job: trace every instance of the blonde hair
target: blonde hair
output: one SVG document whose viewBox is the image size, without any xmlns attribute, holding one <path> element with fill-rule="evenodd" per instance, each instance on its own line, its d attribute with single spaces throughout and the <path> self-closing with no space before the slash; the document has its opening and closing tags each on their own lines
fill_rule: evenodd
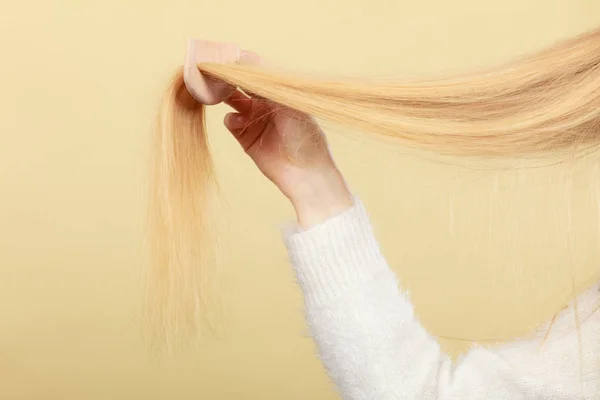
<svg viewBox="0 0 600 400">
<path fill-rule="evenodd" d="M 351 78 L 323 79 L 284 72 L 269 67 L 238 64 L 201 64 L 197 66 L 205 76 L 226 82 L 263 101 L 281 104 L 322 119 L 393 140 L 402 145 L 439 154 L 483 158 L 535 157 L 558 153 L 581 154 L 596 149 L 600 143 L 600 30 L 594 30 L 496 68 L 448 78 L 396 82 L 386 79 L 361 79 Z M 215 266 L 210 264 L 214 254 L 210 206 L 216 185 L 204 122 L 205 107 L 194 100 L 184 85 L 183 74 L 179 70 L 167 89 L 159 115 L 154 144 L 155 153 L 149 214 L 151 239 L 151 266 L 148 276 L 148 311 L 162 335 L 173 339 L 185 332 L 195 334 L 208 302 L 208 288 L 215 278 Z"/>
</svg>

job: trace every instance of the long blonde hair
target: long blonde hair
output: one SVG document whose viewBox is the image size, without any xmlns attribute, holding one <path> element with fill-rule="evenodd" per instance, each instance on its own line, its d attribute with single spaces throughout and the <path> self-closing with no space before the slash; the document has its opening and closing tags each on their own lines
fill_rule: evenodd
<svg viewBox="0 0 600 400">
<path fill-rule="evenodd" d="M 284 72 L 269 67 L 238 64 L 201 64 L 197 66 L 205 76 L 226 82 L 263 101 L 284 105 L 316 117 L 395 141 L 399 144 L 439 154 L 469 157 L 490 158 L 536 157 L 563 152 L 570 155 L 588 153 L 600 146 L 600 29 L 558 43 L 544 50 L 492 69 L 448 78 L 400 81 L 348 78 L 324 79 Z M 154 144 L 155 154 L 149 212 L 150 230 L 151 265 L 148 276 L 148 316 L 169 342 L 185 333 L 194 334 L 198 331 L 215 279 L 213 223 L 210 207 L 214 200 L 216 183 L 204 123 L 205 107 L 194 100 L 185 87 L 182 71 L 178 71 L 166 91 L 159 114 Z"/>
</svg>

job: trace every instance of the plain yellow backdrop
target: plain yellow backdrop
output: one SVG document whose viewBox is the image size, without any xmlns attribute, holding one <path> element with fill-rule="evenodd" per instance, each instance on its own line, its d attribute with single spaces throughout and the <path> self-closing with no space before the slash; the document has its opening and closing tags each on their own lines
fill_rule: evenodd
<svg viewBox="0 0 600 400">
<path fill-rule="evenodd" d="M 315 355 L 303 321 L 301 297 L 281 243 L 279 226 L 293 218 L 292 210 L 271 184 L 262 177 L 220 125 L 226 108 L 220 105 L 209 109 L 210 133 L 226 206 L 221 220 L 229 235 L 222 240 L 227 251 L 227 315 L 218 337 L 203 339 L 201 349 L 167 357 L 148 354 L 140 335 L 139 306 L 139 277 L 144 258 L 142 238 L 149 129 L 162 87 L 183 58 L 188 37 L 236 42 L 276 64 L 298 71 L 340 74 L 422 74 L 454 71 L 496 63 L 600 25 L 600 4 L 595 0 L 309 0 L 297 1 L 275 0 L 38 0 L 2 2 L 0 11 L 0 399 L 333 399 L 337 397 Z M 600 176 L 595 162 L 574 172 L 558 168 L 515 173 L 470 171 L 405 154 L 400 148 L 350 137 L 340 127 L 327 127 L 335 156 L 351 185 L 368 207 L 386 256 L 411 294 L 424 323 L 453 354 L 466 348 L 469 339 L 502 339 L 519 335 L 555 313 L 571 294 L 571 278 L 581 287 L 597 274 L 597 209 L 591 182 Z"/>
</svg>

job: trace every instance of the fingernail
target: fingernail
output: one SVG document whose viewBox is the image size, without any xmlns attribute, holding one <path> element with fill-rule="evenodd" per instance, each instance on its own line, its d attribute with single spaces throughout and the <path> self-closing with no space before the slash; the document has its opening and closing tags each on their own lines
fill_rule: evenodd
<svg viewBox="0 0 600 400">
<path fill-rule="evenodd" d="M 245 118 L 243 115 L 236 115 L 235 118 L 235 122 L 240 123 L 244 122 Z"/>
</svg>

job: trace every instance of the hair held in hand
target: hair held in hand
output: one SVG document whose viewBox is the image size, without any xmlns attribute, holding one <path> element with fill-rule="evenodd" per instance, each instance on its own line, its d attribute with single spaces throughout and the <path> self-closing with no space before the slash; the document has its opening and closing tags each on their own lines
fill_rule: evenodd
<svg viewBox="0 0 600 400">
<path fill-rule="evenodd" d="M 376 137 L 395 140 L 398 144 L 443 155 L 485 158 L 535 157 L 546 154 L 588 152 L 600 145 L 600 29 L 555 44 L 543 50 L 495 68 L 441 79 L 396 81 L 372 79 L 319 79 L 260 66 L 235 63 L 200 63 L 198 68 L 204 76 L 225 82 L 265 101 L 277 103 Z M 165 92 L 155 130 L 149 211 L 150 265 L 147 276 L 146 316 L 158 334 L 170 344 L 183 337 L 196 335 L 218 289 L 215 258 L 214 211 L 216 184 L 204 120 L 205 106 L 196 101 L 186 89 L 182 72 L 178 71 Z"/>
</svg>

